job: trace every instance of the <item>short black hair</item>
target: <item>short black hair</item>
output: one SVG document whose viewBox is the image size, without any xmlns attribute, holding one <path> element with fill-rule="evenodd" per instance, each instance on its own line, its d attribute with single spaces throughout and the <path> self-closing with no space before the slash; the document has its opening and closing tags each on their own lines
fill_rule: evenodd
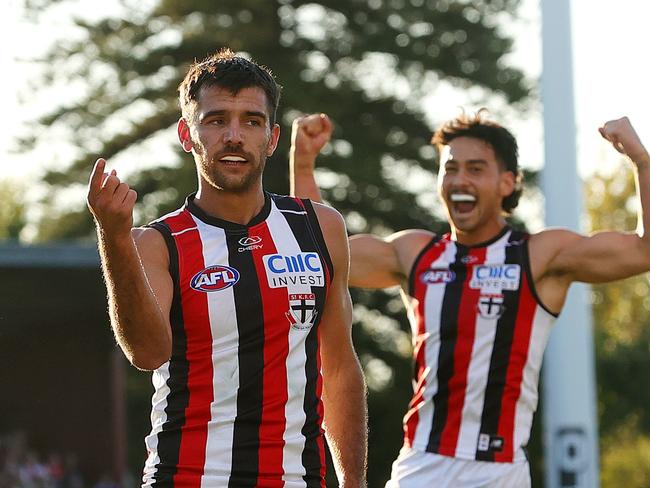
<svg viewBox="0 0 650 488">
<path fill-rule="evenodd" d="M 192 103 L 196 101 L 203 86 L 214 86 L 227 89 L 235 95 L 241 90 L 245 88 L 257 87 L 262 89 L 266 96 L 271 127 L 275 124 L 277 109 L 280 97 L 281 87 L 276 81 L 270 69 L 253 61 L 237 55 L 228 48 L 224 48 L 200 61 L 191 65 L 184 79 L 178 87 L 181 110 L 184 117 L 188 118 L 192 112 Z"/>
<path fill-rule="evenodd" d="M 459 116 L 443 124 L 433 135 L 431 142 L 437 148 L 440 155 L 442 147 L 447 145 L 455 138 L 464 136 L 481 140 L 489 144 L 493 149 L 497 159 L 504 170 L 512 172 L 516 179 L 516 186 L 512 193 L 503 199 L 502 204 L 503 211 L 510 215 L 517 206 L 522 192 L 521 173 L 518 163 L 518 145 L 514 136 L 505 128 L 499 124 L 485 118 L 486 110 L 481 108 L 477 113 L 470 115 L 463 113 Z"/>
</svg>

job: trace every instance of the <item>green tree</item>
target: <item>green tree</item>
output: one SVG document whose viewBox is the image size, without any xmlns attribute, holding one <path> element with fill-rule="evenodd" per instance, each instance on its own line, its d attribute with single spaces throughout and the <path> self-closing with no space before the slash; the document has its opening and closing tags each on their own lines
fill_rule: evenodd
<svg viewBox="0 0 650 488">
<path fill-rule="evenodd" d="M 171 209 L 195 186 L 192 162 L 178 153 L 152 153 L 147 143 L 175 124 L 179 114 L 175 90 L 190 62 L 226 45 L 270 65 L 284 86 L 279 119 L 285 126 L 300 111 L 326 110 L 336 122 L 336 136 L 322 164 L 340 175 L 326 194 L 344 213 L 354 210 L 365 218 L 364 227 L 397 228 L 412 225 L 436 225 L 428 209 L 395 181 L 433 155 L 428 144 L 431 129 L 426 126 L 420 100 L 443 78 L 460 87 L 480 86 L 513 102 L 522 99 L 527 92 L 521 72 L 505 66 L 503 57 L 511 47 L 511 40 L 503 37 L 497 27 L 497 15 L 506 20 L 518 4 L 517 0 L 484 1 L 382 0 L 273 1 L 253 0 L 123 2 L 127 18 L 112 17 L 93 22 L 76 17 L 70 38 L 57 40 L 44 59 L 44 81 L 76 87 L 74 96 L 38 120 L 39 129 L 29 141 L 32 146 L 52 132 L 69 141 L 75 157 L 45 176 L 53 191 L 85 183 L 91 162 L 99 154 L 110 159 L 129 150 L 135 160 L 151 169 L 138 171 L 133 161 L 133 184 L 140 193 L 140 220 Z M 277 191 L 287 190 L 286 159 L 288 137 L 286 132 L 267 177 L 267 187 Z M 64 226 L 61 237 L 83 236 L 91 232 L 91 222 L 78 220 L 75 226 Z M 27 0 L 35 15 L 61 3 L 67 0 Z M 391 173 L 391 167 L 403 170 L 398 177 Z"/>
<path fill-rule="evenodd" d="M 148 1 L 121 0 L 125 15 L 93 21 L 76 17 L 68 38 L 56 40 L 44 59 L 44 79 L 47 83 L 78 87 L 71 98 L 36 122 L 38 137 L 22 141 L 35 147 L 44 134 L 53 133 L 68 141 L 74 158 L 44 177 L 51 191 L 49 201 L 55 202 L 58 191 L 84 187 L 91 162 L 98 156 L 126 161 L 129 182 L 139 192 L 136 220 L 142 223 L 177 207 L 196 184 L 192 160 L 178 151 L 160 151 L 162 140 L 174 138 L 172 129 L 179 115 L 175 91 L 190 62 L 226 45 L 270 66 L 284 87 L 278 120 L 285 128 L 301 112 L 326 111 L 336 124 L 334 137 L 321 161 L 324 196 L 346 215 L 351 231 L 385 233 L 409 227 L 425 227 L 439 232 L 446 226 L 434 217 L 412 182 L 430 177 L 434 154 L 429 142 L 431 129 L 426 122 L 422 98 L 444 82 L 460 88 L 478 87 L 484 99 L 511 103 L 525 100 L 529 88 L 521 72 L 508 66 L 505 57 L 513 45 L 497 25 L 513 20 L 520 0 L 228 0 Z M 355 342 L 368 377 L 370 389 L 370 487 L 383 486 L 401 442 L 401 419 L 411 393 L 407 323 L 398 295 L 355 291 Z M 81 237 L 93 234 L 81 197 L 76 209 L 48 213 L 48 221 L 42 223 L 40 238 Z M 267 165 L 265 188 L 281 193 L 288 190 L 286 157 L 290 138 L 286 129 L 277 152 Z M 27 0 L 30 11 L 36 18 L 72 0 Z"/>
<path fill-rule="evenodd" d="M 650 414 L 647 407 L 650 403 L 650 393 L 647 387 L 650 377 L 650 276 L 646 274 L 615 283 L 593 286 L 593 295 L 597 354 L 598 396 L 601 460 L 601 480 L 603 488 L 623 486 L 631 488 L 647 487 L 650 479 Z M 596 175 L 587 184 L 587 197 L 591 227 L 595 229 L 636 229 L 636 200 L 634 186 L 634 177 L 630 168 L 608 176 Z M 622 160 L 621 165 L 628 164 Z"/>
<path fill-rule="evenodd" d="M 18 240 L 20 236 L 20 232 L 26 226 L 26 208 L 22 200 L 24 190 L 21 184 L 11 179 L 0 180 L 0 202 L 3 202 L 0 206 L 0 240 Z"/>
</svg>

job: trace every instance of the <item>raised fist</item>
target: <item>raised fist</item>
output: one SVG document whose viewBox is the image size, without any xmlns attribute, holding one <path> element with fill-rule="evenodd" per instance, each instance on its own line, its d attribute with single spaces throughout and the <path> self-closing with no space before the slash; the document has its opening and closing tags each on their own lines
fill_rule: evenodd
<svg viewBox="0 0 650 488">
<path fill-rule="evenodd" d="M 314 162 L 318 154 L 330 139 L 332 134 L 333 128 L 332 123 L 327 115 L 321 113 L 304 116 L 295 119 L 292 125 L 292 138 L 291 155 L 298 170 L 302 169 L 313 169 Z"/>
<path fill-rule="evenodd" d="M 619 119 L 606 122 L 599 130 L 602 137 L 609 141 L 618 152 L 630 158 L 637 165 L 641 164 L 646 165 L 650 164 L 650 158 L 638 135 L 627 117 L 624 117 Z"/>
</svg>

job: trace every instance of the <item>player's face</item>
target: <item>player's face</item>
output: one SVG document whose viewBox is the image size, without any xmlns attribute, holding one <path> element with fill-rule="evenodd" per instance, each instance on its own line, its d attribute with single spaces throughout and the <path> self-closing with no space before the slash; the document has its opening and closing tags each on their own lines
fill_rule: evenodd
<svg viewBox="0 0 650 488">
<path fill-rule="evenodd" d="M 452 230 L 458 235 L 470 236 L 470 240 L 477 242 L 489 239 L 501 229 L 503 222 L 501 203 L 504 197 L 508 196 L 514 189 L 515 178 L 512 172 L 504 171 L 498 161 L 491 145 L 479 139 L 468 137 L 456 137 L 442 152 L 438 183 L 440 196 L 444 203 Z"/>
<path fill-rule="evenodd" d="M 241 89 L 236 95 L 225 89 L 215 86 L 202 88 L 199 93 L 195 115 L 190 127 L 191 142 L 200 179 L 214 188 L 234 193 L 242 193 L 261 186 L 261 178 L 267 157 L 273 154 L 278 142 L 279 128 L 277 124 L 271 128 L 265 92 L 260 88 L 254 87 Z"/>
</svg>

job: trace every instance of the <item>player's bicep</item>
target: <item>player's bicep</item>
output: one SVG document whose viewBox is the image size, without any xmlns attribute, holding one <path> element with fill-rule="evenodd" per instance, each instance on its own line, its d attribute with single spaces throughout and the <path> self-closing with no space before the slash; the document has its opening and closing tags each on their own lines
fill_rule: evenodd
<svg viewBox="0 0 650 488">
<path fill-rule="evenodd" d="M 611 232 L 600 232 L 590 236 L 583 236 L 573 233 L 569 236 L 564 237 L 565 243 L 560 249 L 550 266 L 558 272 L 569 275 L 572 281 L 591 283 L 606 282 L 625 278 L 646 271 L 650 268 L 650 249 L 635 233 Z"/>
<path fill-rule="evenodd" d="M 354 287 L 371 288 L 385 288 L 401 284 L 403 278 L 397 254 L 393 244 L 381 238 L 367 234 L 360 234 L 350 237 L 350 272 L 349 285 Z"/>
<path fill-rule="evenodd" d="M 151 288 L 160 308 L 164 318 L 168 320 L 171 308 L 173 296 L 173 281 L 169 269 L 169 253 L 163 237 L 158 231 L 152 228 L 140 229 L 133 229 L 132 233 L 148 283 Z"/>
</svg>

